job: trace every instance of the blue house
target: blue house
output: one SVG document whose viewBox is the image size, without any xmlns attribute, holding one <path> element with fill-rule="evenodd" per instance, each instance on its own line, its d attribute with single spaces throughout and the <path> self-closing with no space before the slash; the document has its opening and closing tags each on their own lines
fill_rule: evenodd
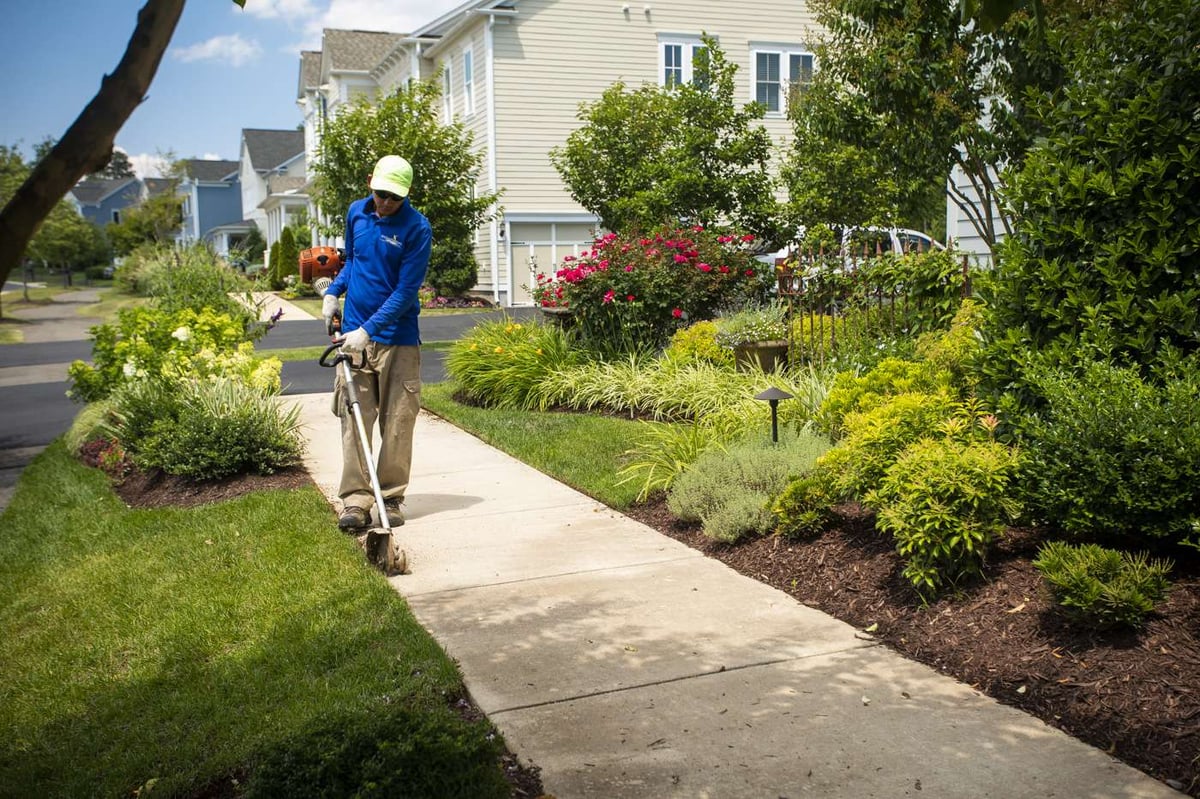
<svg viewBox="0 0 1200 799">
<path fill-rule="evenodd" d="M 182 197 L 182 227 L 178 239 L 181 244 L 207 242 L 219 255 L 227 255 L 232 247 L 237 247 L 254 224 L 243 219 L 239 161 L 195 159 L 183 161 L 185 176 L 179 183 L 176 190 Z"/>
<path fill-rule="evenodd" d="M 111 223 L 118 223 L 122 221 L 124 212 L 130 207 L 138 205 L 142 200 L 144 188 L 142 182 L 136 177 L 112 179 L 89 177 L 72 188 L 68 195 L 84 218 L 100 229 Z"/>
</svg>

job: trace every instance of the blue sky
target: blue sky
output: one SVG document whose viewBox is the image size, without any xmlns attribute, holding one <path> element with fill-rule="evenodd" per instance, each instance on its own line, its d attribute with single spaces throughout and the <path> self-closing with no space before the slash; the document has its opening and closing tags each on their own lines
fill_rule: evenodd
<svg viewBox="0 0 1200 799">
<path fill-rule="evenodd" d="M 117 135 L 116 146 L 127 153 L 141 174 L 153 174 L 162 154 L 171 153 L 180 158 L 237 158 L 242 128 L 293 129 L 302 122 L 295 102 L 301 49 L 319 49 L 322 28 L 336 28 L 408 32 L 461 5 L 462 0 L 247 0 L 244 11 L 230 0 L 189 0 L 144 102 L 134 112 Z M 19 145 L 28 158 L 34 145 L 49 135 L 59 139 L 98 90 L 103 76 L 117 67 L 145 0 L 56 0 L 48 3 L 25 0 L 0 0 L 0 7 L 8 33 L 0 54 L 0 105 L 6 112 L 0 119 L 0 145 Z"/>
</svg>

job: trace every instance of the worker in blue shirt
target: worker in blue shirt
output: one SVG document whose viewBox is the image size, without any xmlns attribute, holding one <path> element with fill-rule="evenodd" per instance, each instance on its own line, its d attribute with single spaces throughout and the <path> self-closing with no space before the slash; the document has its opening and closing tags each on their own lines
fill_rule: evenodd
<svg viewBox="0 0 1200 799">
<path fill-rule="evenodd" d="M 323 312 L 327 324 L 338 311 L 339 299 L 344 294 L 342 351 L 366 362 L 352 372 L 364 425 L 370 436 L 378 419 L 381 442 L 376 469 L 389 521 L 394 527 L 404 523 L 401 507 L 409 482 L 414 428 L 420 405 L 420 343 L 418 321 L 420 307 L 418 292 L 426 277 L 433 237 L 429 222 L 408 200 L 414 172 L 408 161 L 394 154 L 379 158 L 369 179 L 370 195 L 351 204 L 346 215 L 344 266 L 324 293 Z M 343 466 L 338 492 L 343 505 L 338 524 L 344 531 L 368 527 L 374 496 L 366 463 L 338 369 L 334 389 L 334 413 L 341 418 Z"/>
</svg>

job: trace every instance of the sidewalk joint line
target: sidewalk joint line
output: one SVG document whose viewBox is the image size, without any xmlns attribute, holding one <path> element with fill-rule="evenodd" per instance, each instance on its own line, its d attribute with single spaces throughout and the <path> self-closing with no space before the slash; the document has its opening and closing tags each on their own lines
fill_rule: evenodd
<svg viewBox="0 0 1200 799">
<path fill-rule="evenodd" d="M 862 646 L 855 646 L 814 653 L 795 657 L 789 657 L 716 669 L 652 681 L 640 684 L 601 690 L 578 695 L 508 707 L 485 712 L 489 718 L 511 712 L 548 707 L 569 702 L 583 700 L 684 681 L 740 671 L 806 660 L 813 658 L 859 651 L 863 649 L 882 646 L 881 642 L 867 642 Z"/>
</svg>

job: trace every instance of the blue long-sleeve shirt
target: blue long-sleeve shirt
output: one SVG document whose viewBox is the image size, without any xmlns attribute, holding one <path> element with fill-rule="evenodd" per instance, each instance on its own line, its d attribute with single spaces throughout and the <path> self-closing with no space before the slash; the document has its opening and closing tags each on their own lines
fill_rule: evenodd
<svg viewBox="0 0 1200 799">
<path fill-rule="evenodd" d="M 398 211 L 387 218 L 377 216 L 373 196 L 351 203 L 346 219 L 344 266 L 325 293 L 345 297 L 343 312 L 343 330 L 348 332 L 362 326 L 374 341 L 390 345 L 416 345 L 420 344 L 418 319 L 420 308 L 418 292 L 426 277 L 432 244 L 432 232 L 428 220 L 405 199 Z"/>
</svg>

